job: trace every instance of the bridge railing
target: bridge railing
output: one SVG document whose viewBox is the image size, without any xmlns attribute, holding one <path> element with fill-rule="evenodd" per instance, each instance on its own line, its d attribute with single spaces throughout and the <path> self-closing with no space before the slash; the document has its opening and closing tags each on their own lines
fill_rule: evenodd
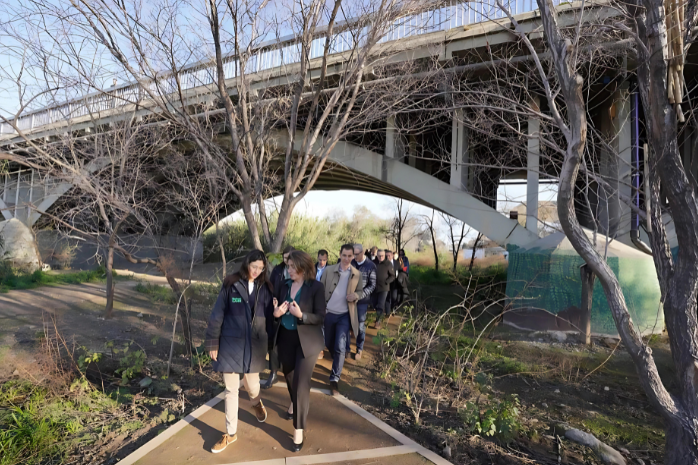
<svg viewBox="0 0 698 465">
<path fill-rule="evenodd" d="M 423 34 L 451 29 L 481 22 L 502 18 L 506 16 L 497 5 L 496 0 L 478 0 L 469 2 L 461 2 L 453 1 L 451 5 L 405 17 L 396 20 L 391 29 L 379 42 L 385 43 Z M 136 82 L 105 91 L 101 91 L 61 104 L 41 109 L 22 115 L 16 122 L 18 128 L 23 131 L 30 131 L 47 125 L 109 110 L 121 105 L 142 101 L 148 93 Z M 290 40 L 262 46 L 251 55 L 245 67 L 247 73 L 258 72 L 300 62 L 300 43 Z M 184 90 L 209 85 L 215 82 L 216 71 L 214 65 L 195 65 L 180 72 L 179 79 Z M 336 54 L 351 50 L 354 46 L 356 30 L 347 30 L 334 35 L 331 44 L 331 53 Z M 513 15 L 537 10 L 536 0 L 503 0 L 502 2 Z M 176 83 L 173 76 L 156 82 L 152 81 L 148 84 L 152 93 L 169 93 L 176 90 Z M 240 67 L 239 61 L 234 55 L 224 59 L 224 71 L 227 79 L 237 77 Z M 311 42 L 310 59 L 322 57 L 326 37 L 318 37 Z M 15 130 L 10 123 L 1 122 L 0 127 L 0 136 L 14 134 Z M 553 0 L 557 5 L 560 0 Z"/>
</svg>

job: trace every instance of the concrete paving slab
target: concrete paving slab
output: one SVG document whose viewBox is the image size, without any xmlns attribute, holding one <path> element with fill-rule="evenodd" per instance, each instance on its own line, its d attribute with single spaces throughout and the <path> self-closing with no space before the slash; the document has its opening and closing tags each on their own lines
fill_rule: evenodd
<svg viewBox="0 0 698 465">
<path fill-rule="evenodd" d="M 213 464 L 227 464 L 264 461 L 296 456 L 318 455 L 400 446 L 399 442 L 338 402 L 333 397 L 318 393 L 311 393 L 311 404 L 304 448 L 299 454 L 291 453 L 293 424 L 283 416 L 289 402 L 287 389 L 276 388 L 262 392 L 262 397 L 268 412 L 268 420 L 264 423 L 257 422 L 246 394 L 241 392 L 241 409 L 239 417 L 238 440 L 221 453 L 212 455 L 210 449 L 220 437 L 225 427 L 224 402 L 220 402 L 214 407 L 195 419 L 187 426 L 136 462 L 140 465 Z"/>
<path fill-rule="evenodd" d="M 417 453 L 411 453 L 409 454 L 397 455 L 385 457 L 380 457 L 356 460 L 343 460 L 332 462 L 327 462 L 317 465 L 379 465 L 432 465 L 432 462 L 431 462 Z"/>
</svg>

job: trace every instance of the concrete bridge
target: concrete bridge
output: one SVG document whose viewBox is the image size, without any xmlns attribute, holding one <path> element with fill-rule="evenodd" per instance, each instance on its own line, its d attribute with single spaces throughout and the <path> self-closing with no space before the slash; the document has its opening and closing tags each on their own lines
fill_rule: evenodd
<svg viewBox="0 0 698 465">
<path fill-rule="evenodd" d="M 387 118 L 379 143 L 368 146 L 347 140 L 340 142 L 330 156 L 330 165 L 315 185 L 316 189 L 349 188 L 397 196 L 443 211 L 461 220 L 501 245 L 523 246 L 538 239 L 538 197 L 540 178 L 556 179 L 555 165 L 542 163 L 541 145 L 537 135 L 541 124 L 535 119 L 522 121 L 521 126 L 529 136 L 525 152 L 512 169 L 481 173 L 475 167 L 484 163 L 474 136 L 465 125 L 462 110 L 455 110 L 450 121 L 428 134 L 399 132 L 395 117 Z M 639 183 L 639 149 L 642 145 L 642 134 L 634 129 L 640 118 L 636 97 L 626 79 L 616 89 L 599 89 L 589 98 L 595 102 L 589 117 L 599 132 L 608 138 L 610 146 L 600 149 L 597 171 L 610 187 L 605 189 L 593 184 L 578 205 L 578 214 L 583 225 L 593 229 L 595 221 L 599 231 L 616 240 L 635 247 L 629 233 L 639 225 L 623 199 L 635 199 L 639 206 L 641 196 L 633 193 L 633 182 Z M 518 40 L 495 0 L 479 0 L 474 2 L 459 3 L 400 19 L 381 41 L 377 53 L 390 49 L 393 61 L 433 58 L 447 65 L 467 56 L 470 64 L 458 65 L 459 71 L 478 70 L 481 80 L 492 74 L 496 64 L 471 57 L 486 56 L 491 47 L 515 44 Z M 41 143 L 57 140 L 62 134 L 88 135 L 124 118 L 141 118 L 154 112 L 139 84 L 127 84 L 97 92 L 65 103 L 25 114 L 13 121 L 0 123 L 0 149 L 17 153 L 26 151 L 26 138 Z M 17 218 L 32 226 L 41 215 L 27 207 L 30 203 L 44 212 L 71 187 L 69 183 L 51 184 L 51 180 L 39 179 L 31 169 L 16 167 L 0 179 L 0 209 L 5 219 Z M 249 75 L 253 89 L 282 84 L 298 59 L 297 42 L 293 36 L 262 44 L 251 57 L 248 67 L 256 72 Z M 525 228 L 496 211 L 496 191 L 500 181 L 514 179 L 527 184 Z M 182 71 L 179 78 L 191 104 L 216 101 L 211 63 L 198 63 Z M 543 38 L 534 0 L 513 0 L 506 2 L 523 30 L 533 39 Z M 683 131 L 682 153 L 692 175 L 698 179 L 698 137 L 690 127 Z M 342 32 L 335 37 L 330 61 L 333 68 L 342 67 L 342 55 L 350 40 Z M 558 6 L 562 26 L 576 23 L 582 2 L 574 2 Z M 586 14 L 597 20 L 618 15 L 611 5 L 601 2 L 586 10 Z M 632 66 L 633 56 L 622 42 L 613 46 L 624 68 L 616 72 L 621 75 Z M 227 80 L 232 84 L 237 79 L 238 59 L 230 55 L 224 59 Z M 319 36 L 311 46 L 311 59 L 321 56 L 324 38 Z M 436 140 L 444 146 L 439 153 L 418 151 Z M 530 56 L 515 57 L 520 63 L 529 60 Z M 639 237 L 648 240 L 640 228 Z"/>
</svg>

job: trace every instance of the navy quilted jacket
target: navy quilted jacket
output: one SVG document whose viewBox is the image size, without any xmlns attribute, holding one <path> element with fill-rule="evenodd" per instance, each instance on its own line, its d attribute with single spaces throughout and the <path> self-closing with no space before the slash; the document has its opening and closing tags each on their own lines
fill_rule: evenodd
<svg viewBox="0 0 698 465">
<path fill-rule="evenodd" d="M 251 302 L 246 282 L 240 280 L 239 273 L 227 278 L 220 292 L 209 319 L 206 335 L 206 350 L 218 350 L 217 361 L 212 362 L 214 371 L 228 373 L 260 373 L 266 368 L 266 356 L 268 343 L 266 320 L 273 317 L 273 308 L 272 293 L 269 284 L 260 285 L 252 296 L 256 299 Z M 263 308 L 263 316 L 255 314 L 255 309 Z"/>
</svg>

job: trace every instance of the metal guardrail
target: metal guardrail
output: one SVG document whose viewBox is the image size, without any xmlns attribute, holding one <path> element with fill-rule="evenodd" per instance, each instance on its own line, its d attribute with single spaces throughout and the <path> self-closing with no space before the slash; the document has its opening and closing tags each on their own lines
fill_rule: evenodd
<svg viewBox="0 0 698 465">
<path fill-rule="evenodd" d="M 378 43 L 384 43 L 433 32 L 448 30 L 466 25 L 502 18 L 506 16 L 497 6 L 496 0 L 479 0 L 465 3 L 454 3 L 448 6 L 396 20 L 392 28 Z M 105 91 L 100 91 L 65 103 L 31 112 L 21 116 L 17 121 L 17 127 L 23 131 L 30 131 L 47 125 L 112 109 L 121 105 L 142 101 L 148 94 L 137 82 Z M 249 59 L 246 66 L 247 72 L 252 73 L 298 63 L 300 59 L 299 43 L 291 40 L 274 43 L 260 47 Z M 214 84 L 216 73 L 214 65 L 195 65 L 180 72 L 179 79 L 184 90 Z M 331 45 L 331 54 L 346 52 L 353 48 L 355 30 L 348 30 L 334 35 Z M 519 14 L 537 10 L 536 0 L 503 0 L 503 4 L 509 8 L 512 14 Z M 176 90 L 176 81 L 171 78 L 149 83 L 151 93 L 169 93 Z M 224 59 L 224 68 L 226 79 L 237 77 L 240 64 L 236 57 L 232 56 Z M 311 59 L 322 57 L 325 37 L 318 37 L 312 41 L 310 55 Z M 17 133 L 10 123 L 1 122 L 0 127 L 0 136 Z M 553 0 L 557 5 L 560 0 Z"/>
</svg>

